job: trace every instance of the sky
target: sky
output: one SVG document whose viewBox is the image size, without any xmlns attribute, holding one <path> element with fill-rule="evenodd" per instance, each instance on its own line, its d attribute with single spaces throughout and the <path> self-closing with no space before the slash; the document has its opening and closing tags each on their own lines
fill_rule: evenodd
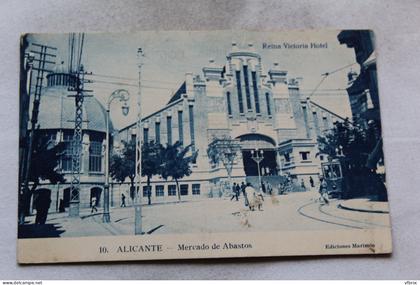
<svg viewBox="0 0 420 285">
<path fill-rule="evenodd" d="M 114 125 L 118 129 L 136 121 L 137 109 L 138 79 L 137 50 L 140 46 L 144 52 L 143 64 L 141 69 L 142 99 L 144 116 L 154 112 L 163 107 L 185 79 L 185 73 L 190 72 L 202 75 L 202 68 L 207 65 L 210 59 L 214 59 L 216 64 L 223 66 L 226 62 L 226 56 L 231 50 L 232 42 L 236 42 L 237 46 L 245 49 L 250 42 L 262 57 L 263 73 L 267 73 L 275 61 L 279 64 L 279 68 L 288 71 L 289 78 L 302 78 L 300 87 L 303 94 L 311 94 L 322 79 L 322 74 L 333 71 L 349 65 L 354 64 L 330 75 L 325 79 L 311 98 L 339 115 L 351 117 L 347 95 L 345 90 L 332 91 L 331 89 L 345 89 L 347 85 L 347 74 L 351 69 L 358 72 L 358 67 L 355 63 L 354 50 L 339 44 L 337 38 L 338 30 L 308 31 L 294 31 L 147 31 L 127 34 L 107 33 L 91 33 L 85 34 L 82 62 L 86 71 L 92 73 L 88 78 L 96 82 L 87 84 L 86 89 L 92 89 L 95 96 L 104 106 L 113 90 L 126 89 L 130 94 L 130 111 L 127 117 L 123 116 L 118 102 L 114 101 L 111 106 L 111 117 Z M 56 63 L 63 61 L 68 65 L 68 34 L 33 34 L 29 36 L 29 41 L 58 47 Z M 327 43 L 328 48 L 284 48 L 285 43 L 296 44 Z M 275 49 L 263 48 L 263 43 L 279 45 L 283 48 Z"/>
</svg>

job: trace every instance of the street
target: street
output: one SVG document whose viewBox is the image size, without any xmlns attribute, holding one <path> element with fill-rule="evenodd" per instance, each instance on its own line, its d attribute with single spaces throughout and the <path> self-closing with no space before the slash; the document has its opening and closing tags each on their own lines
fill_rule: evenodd
<svg viewBox="0 0 420 285">
<path fill-rule="evenodd" d="M 159 204 L 142 207 L 142 220 L 144 233 L 149 234 L 214 233 L 224 232 L 269 231 L 329 230 L 350 228 L 361 229 L 390 227 L 389 222 L 389 214 L 345 209 L 338 207 L 342 201 L 333 199 L 328 205 L 319 202 L 317 193 L 313 191 L 276 196 L 266 196 L 262 211 L 250 211 L 245 207 L 242 197 L 237 201 L 226 198 L 206 198 L 194 201 Z M 116 207 L 111 209 L 111 222 L 107 224 L 102 222 L 102 208 L 97 213 L 91 214 L 89 209 L 81 210 L 81 218 L 69 218 L 67 213 L 53 213 L 49 214 L 46 225 L 33 225 L 34 216 L 28 217 L 29 224 L 22 227 L 20 233 L 20 237 L 69 237 L 119 235 L 132 235 L 134 231 L 134 211 L 132 207 L 122 208 Z"/>
</svg>

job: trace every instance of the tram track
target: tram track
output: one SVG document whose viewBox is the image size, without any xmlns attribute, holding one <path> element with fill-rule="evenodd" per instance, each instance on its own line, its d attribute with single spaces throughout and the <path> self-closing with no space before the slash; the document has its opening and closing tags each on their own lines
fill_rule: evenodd
<svg viewBox="0 0 420 285">
<path fill-rule="evenodd" d="M 337 225 L 344 227 L 358 229 L 364 229 L 363 227 L 341 223 L 338 222 L 325 219 L 323 219 L 320 217 L 315 216 L 311 215 L 306 212 L 304 212 L 304 209 L 312 205 L 316 204 L 316 202 L 310 202 L 308 203 L 303 205 L 298 208 L 297 211 L 300 215 L 310 219 L 325 223 Z M 327 214 L 322 213 L 318 207 L 318 212 L 325 215 Z"/>
<path fill-rule="evenodd" d="M 324 214 L 338 219 L 355 223 L 363 224 L 365 225 L 379 227 L 387 227 L 389 226 L 374 223 L 357 220 L 340 216 L 334 215 L 325 211 L 323 208 L 326 205 L 319 205 L 318 209 L 319 209 L 320 212 Z"/>
</svg>

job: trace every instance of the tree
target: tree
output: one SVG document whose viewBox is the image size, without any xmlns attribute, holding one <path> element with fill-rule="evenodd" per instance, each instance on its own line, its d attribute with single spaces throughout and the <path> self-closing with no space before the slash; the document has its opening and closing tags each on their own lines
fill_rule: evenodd
<svg viewBox="0 0 420 285">
<path fill-rule="evenodd" d="M 111 157 L 110 172 L 111 177 L 121 183 L 123 183 L 128 177 L 130 180 L 130 195 L 131 199 L 135 199 L 135 188 L 134 184 L 135 176 L 135 159 L 136 145 L 134 140 L 128 143 L 123 141 L 123 151 L 119 154 L 115 154 Z M 153 142 L 143 143 L 142 148 L 142 158 L 141 156 L 142 164 L 142 176 L 147 176 L 148 204 L 151 205 L 151 198 L 150 181 L 153 175 L 157 175 L 161 173 L 160 169 L 162 162 L 163 145 Z"/>
<path fill-rule="evenodd" d="M 161 173 L 163 150 L 164 149 L 162 145 L 158 143 L 153 142 L 147 142 L 142 145 L 142 176 L 147 176 L 147 185 L 148 193 L 147 191 L 148 200 L 148 204 L 151 205 L 151 191 L 150 180 L 153 175 L 157 175 Z"/>
<path fill-rule="evenodd" d="M 211 162 L 216 165 L 222 163 L 226 170 L 228 175 L 229 183 L 229 189 L 231 189 L 232 185 L 231 177 L 232 173 L 233 165 L 235 161 L 240 154 L 240 149 L 241 149 L 240 145 L 238 141 L 229 137 L 224 137 L 220 138 L 214 138 L 212 142 L 208 145 L 207 154 Z"/>
<path fill-rule="evenodd" d="M 382 152 L 380 144 L 381 140 L 378 141 L 378 130 L 372 125 L 368 126 L 366 129 L 352 125 L 347 119 L 343 122 L 337 122 L 334 128 L 323 136 L 318 138 L 319 149 L 321 154 L 327 154 L 329 160 L 337 159 L 342 162 L 343 173 L 346 183 L 348 191 L 347 196 L 352 197 L 369 194 L 378 195 L 379 199 L 386 199 L 386 190 L 379 176 L 376 172 L 376 164 L 372 165 L 371 159 L 373 153 L 380 157 Z"/>
<path fill-rule="evenodd" d="M 29 212 L 31 196 L 42 181 L 48 180 L 51 184 L 63 183 L 65 182 L 64 175 L 60 173 L 58 168 L 59 162 L 65 148 L 65 144 L 61 142 L 62 143 L 55 144 L 51 142 L 49 137 L 41 134 L 38 130 L 34 132 L 33 150 L 31 158 L 29 177 L 29 182 L 33 182 L 30 189 L 24 189 L 20 194 L 21 212 L 20 210 L 21 221 Z"/>
<path fill-rule="evenodd" d="M 111 177 L 120 183 L 123 183 L 128 177 L 130 180 L 130 197 L 133 201 L 135 197 L 135 188 L 134 184 L 135 174 L 136 145 L 134 140 L 128 142 L 123 141 L 123 148 L 121 153 L 116 153 L 111 156 L 110 163 L 110 173 Z"/>
<path fill-rule="evenodd" d="M 181 200 L 179 185 L 178 180 L 185 176 L 189 176 L 192 172 L 191 168 L 191 164 L 196 161 L 197 156 L 198 152 L 192 150 L 192 144 L 185 147 L 182 146 L 182 143 L 176 142 L 175 144 L 164 147 L 162 154 L 162 160 L 161 175 L 164 179 L 168 179 L 170 176 L 176 182 L 178 199 Z M 190 150 L 193 152 L 189 156 L 188 154 Z"/>
</svg>

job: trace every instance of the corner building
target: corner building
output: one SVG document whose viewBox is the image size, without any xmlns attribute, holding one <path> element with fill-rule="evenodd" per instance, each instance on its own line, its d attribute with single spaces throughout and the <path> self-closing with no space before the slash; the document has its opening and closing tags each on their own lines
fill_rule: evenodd
<svg viewBox="0 0 420 285">
<path fill-rule="evenodd" d="M 198 158 L 192 168 L 193 173 L 180 181 L 180 191 L 183 199 L 199 197 L 211 197 L 217 195 L 221 185 L 227 181 L 227 173 L 222 165 L 212 165 L 207 155 L 207 148 L 214 138 L 226 136 L 240 141 L 242 155 L 235 162 L 232 173 L 233 181 L 240 182 L 246 180 L 256 185 L 258 180 L 258 168 L 251 156 L 251 150 L 263 150 L 264 159 L 260 162 L 260 171 L 263 181 L 268 181 L 276 188 L 281 180 L 280 176 L 289 175 L 298 186 L 303 180 L 308 190 L 310 176 L 317 184 L 321 166 L 321 160 L 326 159 L 321 155 L 317 156 L 317 137 L 327 130 L 332 128 L 334 122 L 345 119 L 300 94 L 298 80 L 287 77 L 287 73 L 275 62 L 266 74 L 262 67 L 261 57 L 250 43 L 246 49 L 240 49 L 234 42 L 224 65 L 218 65 L 212 60 L 202 69 L 203 75 L 186 73 L 185 80 L 166 105 L 156 112 L 143 119 L 143 140 L 148 141 L 155 141 L 165 145 L 180 141 L 185 145 L 192 144 L 198 152 Z M 166 181 L 157 176 L 152 181 L 152 201 L 177 199 L 175 182 L 170 180 Z M 135 138 L 135 123 L 120 130 L 119 138 L 126 141 Z M 143 199 L 146 199 L 146 191 L 143 183 Z"/>
</svg>

